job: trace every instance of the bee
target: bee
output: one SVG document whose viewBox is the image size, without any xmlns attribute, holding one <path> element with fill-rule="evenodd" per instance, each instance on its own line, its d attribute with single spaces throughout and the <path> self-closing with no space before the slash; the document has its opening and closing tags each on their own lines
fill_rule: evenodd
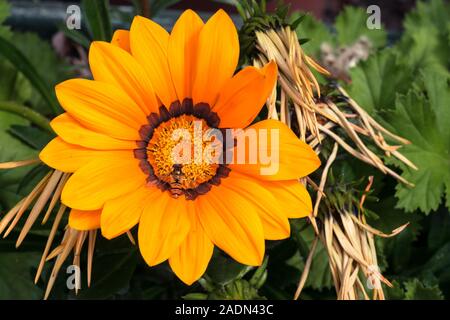
<svg viewBox="0 0 450 320">
<path fill-rule="evenodd" d="M 173 167 L 171 174 L 171 178 L 169 183 L 170 187 L 169 191 L 172 197 L 176 199 L 181 195 L 184 194 L 183 181 L 184 183 L 185 177 L 182 171 L 182 165 L 180 164 L 174 164 Z"/>
</svg>

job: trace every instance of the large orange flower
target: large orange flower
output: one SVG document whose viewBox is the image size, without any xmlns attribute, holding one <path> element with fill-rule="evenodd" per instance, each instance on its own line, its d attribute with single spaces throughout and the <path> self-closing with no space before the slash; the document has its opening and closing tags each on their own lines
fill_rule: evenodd
<svg viewBox="0 0 450 320">
<path fill-rule="evenodd" d="M 101 227 L 102 235 L 109 239 L 121 235 L 139 223 L 138 237 L 141 254 L 150 267 L 168 259 L 171 267 L 181 280 L 190 285 L 205 273 L 215 245 L 243 264 L 261 265 L 265 248 L 264 239 L 282 239 L 290 236 L 289 218 L 301 218 L 312 212 L 311 200 L 305 188 L 298 180 L 318 168 L 320 161 L 311 148 L 299 140 L 291 130 L 279 121 L 267 120 L 251 125 L 275 85 L 277 73 L 276 63 L 271 62 L 260 69 L 248 66 L 233 76 L 238 63 L 239 47 L 237 32 L 229 16 L 221 9 L 205 23 L 190 9 L 181 15 L 170 34 L 157 24 L 143 17 L 135 17 L 129 32 L 121 30 L 115 33 L 112 43 L 93 42 L 89 52 L 89 60 L 94 80 L 76 79 L 65 81 L 56 87 L 57 98 L 66 112 L 50 122 L 58 136 L 39 154 L 43 162 L 56 169 L 72 173 L 62 193 L 61 201 L 72 209 L 68 223 L 73 229 L 86 230 Z M 211 128 L 245 128 L 249 130 L 277 130 L 280 141 L 258 142 L 259 149 L 270 149 L 275 142 L 279 154 L 278 171 L 269 175 L 261 175 L 262 161 L 244 164 L 212 164 L 208 162 L 175 164 L 170 156 L 175 144 L 170 137 L 175 129 L 184 129 L 192 133 L 194 122 L 200 122 L 205 130 Z"/>
</svg>

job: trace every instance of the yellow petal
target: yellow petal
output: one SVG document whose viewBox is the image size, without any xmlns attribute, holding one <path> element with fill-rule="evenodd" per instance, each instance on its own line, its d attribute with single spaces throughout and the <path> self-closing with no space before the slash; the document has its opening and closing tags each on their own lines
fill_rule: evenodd
<svg viewBox="0 0 450 320">
<path fill-rule="evenodd" d="M 304 186 L 296 180 L 289 180 L 285 181 L 260 181 L 261 185 L 270 191 L 278 201 L 284 214 L 289 218 L 301 218 L 307 216 L 312 213 L 312 203 L 310 195 Z"/>
<path fill-rule="evenodd" d="M 290 225 L 287 216 L 284 211 L 284 207 L 280 205 L 280 202 L 269 189 L 264 188 L 256 179 L 232 171 L 227 178 L 222 179 L 220 187 L 224 187 L 234 191 L 242 196 L 253 205 L 259 217 L 260 217 L 264 233 L 264 238 L 270 240 L 278 240 L 288 238 L 290 235 Z"/>
<path fill-rule="evenodd" d="M 197 60 L 194 83 L 193 90 L 193 97 L 194 103 L 203 102 L 207 103 L 212 107 L 217 100 L 218 95 L 221 89 L 227 80 L 232 77 L 237 65 L 239 56 L 239 44 L 237 31 L 230 17 L 221 9 L 214 14 L 207 22 L 201 30 L 199 37 Z"/>
<path fill-rule="evenodd" d="M 122 140 L 113 138 L 107 135 L 90 130 L 84 127 L 67 113 L 63 113 L 52 120 L 50 124 L 53 130 L 66 142 L 88 148 L 100 150 L 109 150 L 126 149 L 131 150 L 136 148 L 136 142 L 131 140 Z"/>
<path fill-rule="evenodd" d="M 147 123 L 146 116 L 131 98 L 117 87 L 113 85 L 101 82 L 83 79 L 74 79 L 63 82 L 56 86 L 56 95 L 63 108 L 73 117 L 88 129 L 120 139 L 140 140 L 138 131 L 143 124 Z"/>
<path fill-rule="evenodd" d="M 234 259 L 239 262 L 248 265 L 260 265 L 263 259 L 265 246 L 264 241 L 264 233 L 262 224 L 254 205 L 243 196 L 232 190 L 221 185 L 218 187 L 213 187 L 207 194 L 197 198 L 199 211 L 198 214 L 200 222 L 209 238 L 214 244 L 227 253 Z"/>
<path fill-rule="evenodd" d="M 182 243 L 169 258 L 169 263 L 173 271 L 183 282 L 189 285 L 198 280 L 205 272 L 212 255 L 214 246 L 210 239 L 209 239 L 199 221 L 195 211 L 195 206 L 193 200 L 188 203 L 188 215 L 190 220 L 191 226 L 189 233 Z"/>
<path fill-rule="evenodd" d="M 178 98 L 181 102 L 185 98 L 192 98 L 192 85 L 194 77 L 195 64 L 197 60 L 197 56 L 198 36 L 203 26 L 203 22 L 199 16 L 192 10 L 185 10 L 173 27 L 169 40 L 168 49 L 168 60 L 173 82 L 177 93 Z"/>
<path fill-rule="evenodd" d="M 149 200 L 140 219 L 138 233 L 139 246 L 141 254 L 148 265 L 153 266 L 158 264 L 168 259 L 182 243 L 188 234 L 190 227 L 190 222 L 187 213 L 187 200 L 183 199 L 173 199 L 168 192 L 159 192 L 156 196 Z"/>
<path fill-rule="evenodd" d="M 131 54 L 118 47 L 106 42 L 96 41 L 91 44 L 89 52 L 89 64 L 95 80 L 112 84 L 121 89 L 131 97 L 146 115 L 158 111 L 158 103 L 149 78 L 140 65 Z"/>
<path fill-rule="evenodd" d="M 86 164 L 100 155 L 102 151 L 92 150 L 79 146 L 66 143 L 60 137 L 56 137 L 46 145 L 46 147 L 40 152 L 39 157 L 42 161 L 50 167 L 65 172 L 74 172 Z"/>
<path fill-rule="evenodd" d="M 146 199 L 152 196 L 155 192 L 159 192 L 156 188 L 152 187 L 143 186 L 132 192 L 114 199 L 106 201 L 102 212 L 101 221 L 101 228 L 102 234 L 105 238 L 110 239 L 114 238 L 124 233 L 133 227 L 138 223 L 146 203 Z"/>
<path fill-rule="evenodd" d="M 153 87 L 157 95 L 164 105 L 168 107 L 174 101 L 178 99 L 173 85 L 167 58 L 167 54 L 169 39 L 169 35 L 166 30 L 156 23 L 146 18 L 137 15 L 132 22 L 130 33 L 130 42 L 132 54 L 143 67 L 151 81 Z"/>
<path fill-rule="evenodd" d="M 219 98 L 213 110 L 218 113 L 220 120 L 220 127 L 227 128 L 245 128 L 252 123 L 258 114 L 269 96 L 276 81 L 277 71 L 277 66 L 275 62 L 271 61 L 264 68 L 260 69 L 253 67 L 246 67 L 226 82 L 219 95 Z"/>
<path fill-rule="evenodd" d="M 139 167 L 139 161 L 133 158 L 133 153 L 128 151 L 115 151 L 112 156 L 100 158 L 93 160 L 75 172 L 68 180 L 62 192 L 61 199 L 64 204 L 72 208 L 83 210 L 95 210 L 103 207 L 106 201 L 134 191 L 144 184 L 146 177 Z"/>
<path fill-rule="evenodd" d="M 87 211 L 72 209 L 69 216 L 69 226 L 74 229 L 82 231 L 97 229 L 100 227 L 100 222 L 101 210 Z"/>
<path fill-rule="evenodd" d="M 286 125 L 279 121 L 275 120 L 264 120 L 253 125 L 246 129 L 247 132 L 254 131 L 258 141 L 256 146 L 254 140 L 250 145 L 256 147 L 249 150 L 248 143 L 246 145 L 246 151 L 236 151 L 235 156 L 235 163 L 230 165 L 231 169 L 243 173 L 248 174 L 262 180 L 294 180 L 308 175 L 317 169 L 320 165 L 320 160 L 316 154 L 310 146 L 299 139 L 295 135 Z M 253 152 L 256 157 L 254 163 L 250 162 Z M 239 160 L 239 153 L 246 156 Z M 239 138 L 238 140 L 238 150 L 239 150 Z"/>
<path fill-rule="evenodd" d="M 129 31 L 127 30 L 121 30 L 119 29 L 114 32 L 111 42 L 111 44 L 115 45 L 119 47 L 128 52 L 130 52 L 130 44 Z"/>
</svg>

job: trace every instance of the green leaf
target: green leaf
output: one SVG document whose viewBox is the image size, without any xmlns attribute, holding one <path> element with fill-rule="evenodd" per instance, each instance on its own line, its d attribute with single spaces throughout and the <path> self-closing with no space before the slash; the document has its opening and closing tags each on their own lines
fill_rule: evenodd
<svg viewBox="0 0 450 320">
<path fill-rule="evenodd" d="M 442 54 L 438 50 L 443 50 L 438 35 L 437 29 L 432 26 L 418 26 L 414 25 L 414 28 L 410 28 L 409 32 L 405 33 L 398 47 L 397 55 L 405 66 L 412 73 L 416 73 L 419 69 L 426 68 L 445 75 L 448 73 L 445 63 L 442 58 Z"/>
<path fill-rule="evenodd" d="M 441 291 L 437 285 L 433 286 L 427 286 L 422 283 L 417 279 L 407 281 L 404 285 L 406 290 L 405 295 L 405 300 L 443 300 L 443 295 Z"/>
<path fill-rule="evenodd" d="M 438 277 L 442 276 L 442 274 L 448 274 L 450 266 L 450 241 L 438 249 L 431 257 L 420 269 L 425 273 L 431 273 Z"/>
<path fill-rule="evenodd" d="M 382 270 L 388 265 L 390 270 L 396 275 L 411 267 L 411 264 L 414 257 L 414 251 L 413 242 L 416 241 L 422 228 L 421 223 L 423 219 L 423 215 L 415 212 L 406 214 L 403 210 L 395 208 L 396 200 L 394 196 L 384 197 L 379 203 L 367 203 L 367 206 L 378 215 L 378 219 L 368 219 L 369 225 L 383 232 L 388 233 L 404 224 L 409 223 L 408 227 L 395 237 L 385 239 L 381 238 L 376 238 L 379 266 Z"/>
<path fill-rule="evenodd" d="M 79 30 L 71 30 L 64 26 L 63 25 L 60 29 L 65 35 L 67 37 L 87 49 L 89 49 L 90 43 L 91 45 L 91 40 L 87 37 Z"/>
<path fill-rule="evenodd" d="M 420 169 L 416 171 L 395 161 L 403 170 L 402 177 L 415 184 L 415 188 L 409 188 L 402 184 L 397 185 L 398 206 L 408 211 L 419 209 L 426 213 L 437 209 L 445 193 L 447 200 L 447 207 L 450 207 L 450 129 L 450 118 L 448 114 L 450 105 L 450 92 L 447 78 L 435 73 L 424 73 L 423 79 L 428 99 L 421 93 L 411 89 L 407 95 L 398 96 L 395 110 L 386 114 L 385 118 L 392 126 L 396 132 L 412 142 L 404 147 L 400 151 Z"/>
<path fill-rule="evenodd" d="M 251 267 L 243 265 L 217 252 L 213 257 L 210 262 L 207 269 L 206 274 L 212 279 L 214 283 L 222 285 L 226 285 L 234 280 L 242 278 L 251 268 Z"/>
<path fill-rule="evenodd" d="M 22 104 L 31 99 L 33 96 L 39 100 L 43 100 L 39 95 L 39 93 L 33 94 L 35 91 L 32 86 L 30 82 L 9 62 L 5 59 L 0 59 L 0 101 L 14 101 Z"/>
<path fill-rule="evenodd" d="M 112 38 L 112 28 L 109 13 L 109 5 L 108 0 L 83 0 L 82 5 L 87 22 L 88 27 L 91 33 L 93 40 L 110 41 Z"/>
<path fill-rule="evenodd" d="M 181 299 L 188 300 L 206 300 L 208 298 L 208 294 L 202 293 L 190 293 L 181 297 L 183 298 Z"/>
<path fill-rule="evenodd" d="M 16 125 L 12 125 L 8 132 L 13 136 L 25 143 L 34 149 L 39 151 L 43 149 L 50 141 L 54 137 L 47 132 L 45 132 L 37 128 L 28 126 Z"/>
<path fill-rule="evenodd" d="M 450 233 L 446 231 L 450 230 L 450 213 L 442 207 L 441 207 L 439 211 L 431 215 L 430 216 L 430 223 L 428 237 L 428 248 L 431 250 L 435 250 L 447 242 L 450 242 Z"/>
<path fill-rule="evenodd" d="M 352 82 L 348 87 L 349 94 L 370 114 L 374 115 L 377 111 L 385 109 L 394 109 L 396 96 L 399 93 L 403 93 L 407 92 L 411 85 L 412 76 L 409 71 L 399 65 L 395 53 L 391 48 L 377 53 L 369 57 L 369 59 L 360 63 L 354 68 L 350 70 Z"/>
<path fill-rule="evenodd" d="M 42 290 L 34 284 L 32 270 L 34 268 L 38 265 L 40 258 L 40 254 L 32 252 L 0 252 L 0 299 L 41 299 L 43 295 Z"/>
<path fill-rule="evenodd" d="M 27 32 L 28 33 L 18 33 L 14 33 L 14 37 L 17 42 L 16 46 L 35 68 L 38 74 L 42 77 L 44 81 L 50 89 L 52 97 L 54 97 L 54 87 L 60 82 L 70 77 L 73 71 L 71 71 L 69 65 L 58 57 L 49 42 L 42 39 L 36 34 Z M 31 106 L 37 111 L 45 114 L 48 109 L 46 100 L 40 99 L 40 96 L 34 91 L 32 91 L 27 98 L 26 104 Z M 62 111 L 58 103 L 58 110 Z"/>
<path fill-rule="evenodd" d="M 22 125 L 28 125 L 28 121 L 16 115 L 9 113 L 0 111 L 0 162 L 27 159 L 36 157 L 36 152 L 29 147 L 10 135 L 7 131 L 13 124 Z M 11 207 L 18 201 L 19 197 L 17 193 L 17 186 L 20 182 L 22 177 L 29 168 L 16 168 L 18 169 L 6 170 L 0 170 L 0 204 L 5 210 Z"/>
<path fill-rule="evenodd" d="M 450 32 L 449 24 L 450 18 L 450 5 L 442 0 L 433 0 L 428 2 L 418 1 L 416 8 L 407 14 L 404 21 L 404 28 L 405 30 L 402 41 L 404 43 L 416 39 L 422 39 L 415 42 L 418 48 L 412 46 L 409 48 L 417 52 L 427 50 L 427 57 L 423 56 L 426 62 L 428 59 L 440 61 L 447 69 L 450 65 L 450 58 L 448 54 L 450 51 L 450 40 L 449 42 Z M 425 49 L 424 43 L 433 43 Z M 405 53 L 409 55 L 411 53 L 405 50 Z M 428 34 L 428 38 L 424 37 Z M 416 35 L 420 33 L 423 35 Z"/>
<path fill-rule="evenodd" d="M 49 120 L 45 117 L 39 113 L 30 108 L 18 104 L 14 102 L 6 101 L 0 101 L 0 111 L 6 111 L 20 116 L 28 120 L 32 123 L 43 129 L 48 133 L 53 133 L 53 131 L 49 124 Z"/>
<path fill-rule="evenodd" d="M 369 16 L 364 9 L 356 7 L 346 6 L 336 19 L 335 26 L 337 33 L 337 41 L 339 46 L 352 44 L 362 36 L 366 36 L 371 42 L 374 47 L 378 48 L 384 46 L 386 42 L 386 33 L 383 28 L 379 29 L 369 29 L 367 26 L 367 20 Z"/>
<path fill-rule="evenodd" d="M 312 16 L 308 14 L 303 16 L 303 20 L 296 29 L 296 32 L 299 38 L 307 38 L 310 40 L 302 45 L 302 47 L 307 54 L 317 58 L 321 57 L 320 56 L 320 47 L 322 43 L 327 42 L 331 43 L 332 41 L 331 35 L 326 25 Z M 301 15 L 299 12 L 295 12 L 291 17 L 292 20 L 294 20 Z"/>
<path fill-rule="evenodd" d="M 9 15 L 10 10 L 10 6 L 6 0 L 0 0 L 0 24 L 2 24 L 6 19 Z"/>
<path fill-rule="evenodd" d="M 9 41 L 1 37 L 0 38 L 0 54 L 10 61 L 32 84 L 38 91 L 42 96 L 48 104 L 51 109 L 55 114 L 59 114 L 61 109 L 58 104 L 54 95 L 53 91 L 48 84 L 44 81 L 43 77 L 39 74 L 34 66 L 20 51 L 16 46 Z"/>
<path fill-rule="evenodd" d="M 12 33 L 9 27 L 1 24 L 3 24 L 3 23 L 9 15 L 10 11 L 10 6 L 6 0 L 0 0 L 0 37 L 6 38 L 8 39 L 11 37 Z"/>
<path fill-rule="evenodd" d="M 95 258 L 91 287 L 80 291 L 82 292 L 77 297 L 80 299 L 105 299 L 112 296 L 128 286 L 137 264 L 138 258 L 137 250 L 135 248 L 131 248 L 127 253 L 107 253 L 101 256 Z"/>
<path fill-rule="evenodd" d="M 386 287 L 386 294 L 389 300 L 404 300 L 405 296 L 405 293 L 401 286 L 398 282 L 394 280 L 392 283 L 393 287 Z"/>
<path fill-rule="evenodd" d="M 318 290 L 322 290 L 325 288 L 331 288 L 332 284 L 332 278 L 329 266 L 328 253 L 320 241 L 318 241 L 306 283 L 305 282 L 305 287 L 309 287 Z M 300 256 L 294 256 L 286 263 L 289 265 L 295 265 L 300 267 L 296 281 L 300 278 L 302 272 L 308 255 L 312 246 L 315 235 L 312 226 L 302 231 L 299 227 L 305 222 L 300 223 L 295 223 L 291 224 L 292 228 L 292 232 L 296 237 L 299 247 Z M 301 258 L 301 263 L 295 261 Z"/>
</svg>

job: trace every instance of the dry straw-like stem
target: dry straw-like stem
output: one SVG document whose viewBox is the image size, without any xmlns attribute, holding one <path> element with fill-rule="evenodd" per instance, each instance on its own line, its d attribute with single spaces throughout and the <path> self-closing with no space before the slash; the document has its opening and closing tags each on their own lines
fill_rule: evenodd
<svg viewBox="0 0 450 320">
<path fill-rule="evenodd" d="M 330 74 L 311 58 L 304 53 L 299 43 L 296 33 L 288 26 L 276 30 L 256 31 L 258 56 L 253 62 L 255 66 L 259 67 L 273 59 L 279 67 L 278 83 L 280 88 L 279 118 L 276 103 L 277 90 L 274 88 L 272 95 L 267 104 L 269 110 L 268 114 L 269 118 L 279 119 L 291 127 L 291 115 L 295 114 L 296 122 L 300 138 L 319 151 L 320 142 L 327 137 L 331 138 L 350 154 L 356 158 L 375 167 L 385 174 L 388 174 L 410 187 L 415 186 L 385 165 L 384 161 L 369 148 L 364 140 L 369 140 L 371 144 L 388 157 L 393 156 L 411 168 L 416 169 L 418 168 L 397 150 L 403 145 L 409 144 L 409 141 L 390 132 L 382 126 L 351 98 L 341 86 L 336 87 L 341 97 L 348 102 L 344 111 L 330 99 L 326 97 L 321 99 L 320 87 L 311 70 L 312 69 L 326 75 Z M 389 145 L 386 141 L 387 137 L 399 145 Z M 337 132 L 338 127 L 344 132 L 345 136 L 340 136 Z M 350 139 L 351 143 L 345 142 Z"/>
<path fill-rule="evenodd" d="M 16 244 L 16 248 L 20 246 L 31 229 L 38 217 L 43 214 L 42 224 L 45 224 L 49 219 L 54 209 L 59 206 L 50 231 L 34 280 L 36 284 L 41 276 L 45 262 L 55 259 L 55 261 L 52 272 L 48 281 L 45 297 L 47 299 L 54 285 L 57 276 L 63 264 L 72 252 L 73 254 L 73 265 L 80 267 L 80 256 L 87 238 L 87 264 L 88 286 L 91 284 L 91 279 L 96 236 L 97 230 L 85 231 L 79 231 L 66 226 L 63 238 L 60 244 L 51 250 L 52 246 L 62 220 L 68 209 L 60 202 L 60 197 L 62 190 L 70 175 L 57 170 L 50 170 L 37 184 L 31 192 L 14 206 L 0 221 L 0 234 L 4 232 L 3 237 L 8 236 L 18 223 L 26 211 L 31 210 L 24 224 L 21 228 Z M 34 164 L 39 160 L 33 159 L 34 160 L 17 161 L 0 164 L 0 168 L 4 169 L 9 168 L 14 168 Z M 79 279 L 76 279 L 75 286 L 75 292 L 77 293 L 79 289 Z M 133 237 L 129 234 L 130 242 L 135 243 Z"/>
<path fill-rule="evenodd" d="M 321 200 L 327 196 L 325 192 L 328 173 L 337 155 L 339 146 L 356 158 L 369 164 L 409 186 L 413 185 L 387 166 L 382 159 L 367 145 L 366 141 L 387 157 L 393 156 L 411 168 L 418 168 L 397 150 L 402 146 L 411 142 L 392 133 L 383 127 L 352 99 L 344 89 L 337 85 L 340 98 L 346 101 L 345 108 L 340 107 L 329 97 L 321 97 L 320 88 L 311 70 L 312 69 L 326 75 L 330 74 L 303 52 L 296 34 L 289 26 L 255 32 L 257 41 L 256 46 L 258 53 L 252 64 L 259 67 L 271 60 L 275 61 L 279 68 L 278 82 L 279 88 L 279 105 L 277 109 L 277 86 L 267 102 L 269 118 L 278 119 L 290 126 L 295 116 L 299 137 L 308 143 L 316 152 L 320 154 L 323 140 L 330 137 L 334 142 L 334 147 L 325 164 L 319 184 L 308 178 L 307 182 L 316 190 L 317 194 L 313 212 L 309 218 L 316 234 L 294 297 L 298 299 L 306 281 L 317 244 L 319 239 L 328 253 L 330 269 L 338 299 L 369 299 L 367 288 L 373 289 L 372 299 L 384 299 L 384 295 L 380 282 L 390 286 L 390 282 L 382 276 L 377 267 L 377 258 L 373 235 L 384 237 L 394 236 L 403 230 L 407 225 L 397 228 L 390 234 L 386 234 L 367 225 L 363 214 L 354 215 L 353 210 L 361 213 L 365 195 L 361 200 L 360 208 L 329 208 L 321 209 Z M 387 144 L 386 139 L 393 141 L 398 145 Z M 317 220 L 321 221 L 319 229 Z M 367 282 L 364 286 L 362 279 Z"/>
</svg>

